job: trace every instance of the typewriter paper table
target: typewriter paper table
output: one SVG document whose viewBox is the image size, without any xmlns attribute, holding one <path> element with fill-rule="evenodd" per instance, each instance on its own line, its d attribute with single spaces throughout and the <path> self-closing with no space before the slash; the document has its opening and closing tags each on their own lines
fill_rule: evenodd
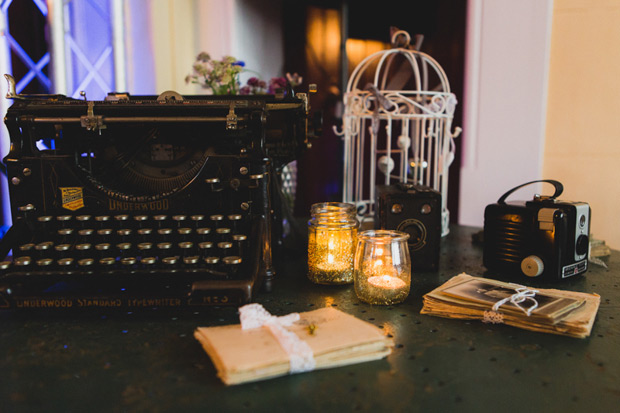
<svg viewBox="0 0 620 413">
<path fill-rule="evenodd" d="M 478 229 L 455 227 L 443 241 L 439 273 L 415 274 L 411 296 L 402 304 L 390 307 L 370 306 L 358 301 L 351 286 L 333 287 L 311 285 L 305 277 L 305 258 L 302 254 L 285 262 L 278 275 L 273 293 L 260 293 L 255 299 L 276 315 L 328 306 L 334 306 L 380 327 L 393 336 L 396 344 L 393 353 L 383 360 L 328 370 L 317 371 L 227 388 L 220 382 L 209 359 L 193 336 L 195 327 L 238 323 L 236 307 L 207 308 L 197 313 L 159 313 L 155 311 L 135 313 L 33 314 L 12 311 L 1 313 L 0 350 L 0 411 L 320 411 L 491 411 L 496 412 L 547 411 L 615 411 L 620 404 L 620 252 L 614 250 L 608 261 L 609 270 L 593 265 L 585 276 L 563 283 L 560 288 L 600 293 L 601 304 L 591 336 L 583 340 L 531 332 L 505 326 L 446 319 L 420 315 L 423 294 L 463 271 L 473 275 L 484 275 L 481 247 L 472 244 L 471 236 Z"/>
</svg>

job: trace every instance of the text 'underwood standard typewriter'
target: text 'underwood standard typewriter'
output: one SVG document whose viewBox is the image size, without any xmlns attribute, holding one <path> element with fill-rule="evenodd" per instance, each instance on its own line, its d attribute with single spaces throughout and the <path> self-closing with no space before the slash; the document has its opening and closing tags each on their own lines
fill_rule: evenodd
<svg viewBox="0 0 620 413">
<path fill-rule="evenodd" d="M 10 153 L 4 159 L 8 175 L 13 225 L 0 243 L 0 259 L 12 255 L 0 264 L 0 308 L 164 307 L 239 304 L 250 301 L 256 289 L 262 285 L 269 288 L 274 272 L 272 260 L 272 231 L 278 220 L 274 180 L 274 171 L 296 158 L 308 144 L 308 102 L 306 94 L 293 94 L 291 90 L 281 96 L 183 96 L 168 91 L 158 97 L 112 94 L 104 101 L 77 100 L 58 95 L 40 96 L 11 95 L 14 101 L 5 118 L 11 141 Z"/>
</svg>

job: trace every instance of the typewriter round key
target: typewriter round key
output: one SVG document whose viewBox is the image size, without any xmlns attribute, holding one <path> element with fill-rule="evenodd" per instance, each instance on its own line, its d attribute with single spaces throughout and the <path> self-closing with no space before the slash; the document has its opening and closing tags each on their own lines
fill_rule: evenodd
<svg viewBox="0 0 620 413">
<path fill-rule="evenodd" d="M 122 257 L 126 257 L 130 255 L 132 247 L 132 243 L 127 242 L 123 242 L 116 245 L 120 253 L 121 258 Z"/>
<path fill-rule="evenodd" d="M 115 215 L 114 218 L 117 222 L 124 223 L 128 221 L 129 219 L 129 215 L 125 214 L 121 214 L 119 215 Z"/>
<path fill-rule="evenodd" d="M 153 267 L 156 263 L 157 262 L 157 258 L 155 257 L 142 257 L 140 261 L 140 263 L 144 265 L 145 267 L 149 268 Z"/>
<path fill-rule="evenodd" d="M 14 265 L 20 267 L 25 267 L 29 266 L 32 262 L 32 260 L 30 256 L 23 256 L 16 258 L 14 261 Z"/>
<path fill-rule="evenodd" d="M 107 223 L 108 224 L 111 218 L 112 217 L 105 215 L 101 215 L 103 216 L 95 216 L 95 220 L 98 224 L 100 229 L 101 228 L 106 228 L 108 227 Z"/>
<path fill-rule="evenodd" d="M 179 227 L 187 218 L 187 216 L 185 215 L 176 215 L 172 216 L 172 218 L 177 224 Z"/>
<path fill-rule="evenodd" d="M 55 261 L 51 258 L 43 258 L 36 261 L 36 265 L 40 268 L 47 268 L 51 267 L 54 262 Z"/>
<path fill-rule="evenodd" d="M 200 242 L 198 245 L 200 251 L 202 256 L 204 257 L 208 256 L 209 252 L 212 251 L 213 246 L 213 242 L 206 241 L 204 242 Z"/>
<path fill-rule="evenodd" d="M 137 234 L 145 241 L 149 239 L 149 238 L 153 232 L 153 229 L 151 228 L 141 228 L 137 230 Z"/>
<path fill-rule="evenodd" d="M 225 216 L 217 214 L 216 215 L 212 215 L 211 214 L 210 219 L 216 229 L 220 227 L 224 217 Z"/>
<path fill-rule="evenodd" d="M 142 252 L 151 250 L 153 248 L 153 244 L 149 242 L 142 242 L 144 243 L 139 243 L 137 246 L 138 250 Z"/>
<path fill-rule="evenodd" d="M 186 256 L 188 257 L 183 257 L 183 263 L 190 268 L 197 267 L 200 260 L 200 257 L 196 256 Z"/>
<path fill-rule="evenodd" d="M 207 178 L 206 180 L 205 178 L 205 183 L 212 184 L 216 184 L 220 182 L 220 179 L 218 178 Z"/>
<path fill-rule="evenodd" d="M 64 258 L 62 258 L 57 261 L 58 266 L 62 268 L 70 268 L 74 263 L 74 258 L 68 257 Z"/>
<path fill-rule="evenodd" d="M 220 255 L 222 256 L 226 256 L 230 254 L 231 249 L 233 246 L 234 245 L 230 242 L 219 242 L 217 245 L 217 246 L 220 251 Z"/>
<path fill-rule="evenodd" d="M 71 248 L 71 244 L 59 244 L 54 246 L 54 250 L 56 251 L 58 258 L 63 259 L 61 258 L 66 258 Z"/>
<path fill-rule="evenodd" d="M 84 239 L 84 241 L 91 238 L 94 233 L 94 230 L 89 228 L 85 229 L 82 229 L 78 231 L 78 234 L 83 241 Z"/>
<path fill-rule="evenodd" d="M 53 234 L 53 217 L 51 216 L 41 216 L 37 217 L 38 226 L 38 230 L 42 233 L 48 233 L 52 232 Z"/>
<path fill-rule="evenodd" d="M 111 267 L 116 263 L 116 259 L 112 257 L 107 257 L 100 259 L 99 262 L 100 265 L 106 268 L 110 268 Z"/>
<path fill-rule="evenodd" d="M 177 264 L 178 260 L 178 258 L 174 256 L 170 256 L 172 257 L 166 257 L 162 259 L 162 263 L 166 266 L 172 266 Z"/>
<path fill-rule="evenodd" d="M 205 223 L 205 216 L 203 215 L 192 215 L 190 218 L 194 223 L 196 229 L 203 227 L 203 226 Z"/>
<path fill-rule="evenodd" d="M 90 252 L 92 247 L 92 244 L 88 243 L 84 243 L 80 244 L 76 244 L 75 248 L 80 256 L 85 257 L 85 255 L 89 255 Z"/>
<path fill-rule="evenodd" d="M 125 257 L 120 260 L 121 265 L 125 266 L 126 267 L 133 266 L 137 261 L 135 257 Z"/>
<path fill-rule="evenodd" d="M 70 215 L 62 215 L 56 217 L 57 222 L 60 224 L 61 228 L 66 228 L 69 223 L 70 220 L 71 222 L 72 216 Z"/>
<path fill-rule="evenodd" d="M 160 250 L 161 253 L 158 255 L 163 256 L 168 255 L 172 248 L 172 244 L 169 242 L 163 242 L 157 244 L 157 249 Z"/>
<path fill-rule="evenodd" d="M 76 216 L 76 220 L 77 220 L 81 228 L 87 228 L 91 220 L 91 216 L 89 215 L 78 215 L 80 216 Z"/>
<path fill-rule="evenodd" d="M 207 265 L 215 265 L 219 263 L 220 257 L 210 256 L 208 258 L 207 256 L 204 260 Z"/>
<path fill-rule="evenodd" d="M 205 241 L 208 239 L 210 232 L 211 234 L 211 229 L 209 228 L 203 227 L 205 228 L 198 228 L 196 231 L 196 232 L 199 236 L 200 239 Z"/>
<path fill-rule="evenodd" d="M 149 215 L 137 215 L 133 217 L 134 221 L 137 223 L 138 227 L 139 228 L 143 228 L 147 223 L 149 217 L 147 216 Z"/>
<path fill-rule="evenodd" d="M 31 243 L 25 243 L 27 244 L 23 244 L 18 247 L 18 254 L 19 256 L 23 256 L 28 254 L 33 250 L 35 249 L 35 244 Z"/>
<path fill-rule="evenodd" d="M 78 263 L 77 263 L 79 267 L 84 268 L 93 266 L 95 262 L 95 260 L 91 258 L 85 258 L 78 260 Z"/>
<path fill-rule="evenodd" d="M 179 248 L 182 252 L 184 256 L 185 255 L 191 251 L 194 245 L 192 242 L 181 242 L 177 244 Z"/>
<path fill-rule="evenodd" d="M 171 228 L 161 228 L 157 230 L 158 235 L 158 239 L 162 242 L 166 242 L 171 240 L 171 235 L 173 231 Z"/>
<path fill-rule="evenodd" d="M 158 224 L 156 225 L 160 228 L 163 228 L 167 220 L 167 215 L 155 215 L 154 217 L 153 215 L 153 220 Z"/>
<path fill-rule="evenodd" d="M 222 259 L 222 261 L 226 267 L 226 270 L 230 276 L 235 276 L 238 274 L 240 265 L 242 261 L 241 257 L 235 256 L 227 256 Z"/>
<path fill-rule="evenodd" d="M 105 229 L 101 229 L 97 230 L 97 235 L 99 240 L 103 242 L 110 240 L 111 236 L 112 236 L 113 230 L 109 228 L 103 228 Z"/>
<path fill-rule="evenodd" d="M 97 250 L 98 257 L 101 258 L 113 258 L 111 257 L 110 257 L 111 251 L 110 253 L 111 247 L 112 246 L 108 243 L 101 243 L 95 245 L 95 249 Z"/>
<path fill-rule="evenodd" d="M 247 236 L 243 234 L 234 234 L 232 238 L 236 246 L 236 251 L 239 256 L 243 257 L 245 253 L 245 245 L 247 240 Z"/>
<path fill-rule="evenodd" d="M 9 269 L 12 263 L 11 261 L 1 261 L 0 264 L 0 272 L 3 272 Z"/>
<path fill-rule="evenodd" d="M 128 228 L 124 228 L 117 230 L 117 234 L 120 238 L 121 243 L 122 242 L 129 242 L 132 240 L 131 237 L 133 230 Z"/>
</svg>

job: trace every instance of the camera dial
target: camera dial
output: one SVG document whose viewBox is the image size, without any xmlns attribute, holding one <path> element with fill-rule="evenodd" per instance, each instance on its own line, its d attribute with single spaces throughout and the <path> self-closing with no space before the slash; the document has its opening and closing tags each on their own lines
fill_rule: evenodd
<svg viewBox="0 0 620 413">
<path fill-rule="evenodd" d="M 524 274 L 529 277 L 536 277 L 542 274 L 544 270 L 544 264 L 541 258 L 534 255 L 530 255 L 522 260 L 521 265 L 521 269 Z"/>
</svg>

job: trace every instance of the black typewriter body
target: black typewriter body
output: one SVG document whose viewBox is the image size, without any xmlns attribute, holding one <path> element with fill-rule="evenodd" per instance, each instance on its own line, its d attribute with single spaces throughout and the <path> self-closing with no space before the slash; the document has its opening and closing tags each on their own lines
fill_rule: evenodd
<svg viewBox="0 0 620 413">
<path fill-rule="evenodd" d="M 0 308 L 176 307 L 189 306 L 235 305 L 251 301 L 258 287 L 271 288 L 274 271 L 272 240 L 278 217 L 274 184 L 275 172 L 308 146 L 307 96 L 185 96 L 167 92 L 159 96 L 110 95 L 105 101 L 76 100 L 60 96 L 16 98 L 5 119 L 11 142 L 10 152 L 5 158 L 13 223 L 0 246 Z"/>
</svg>

